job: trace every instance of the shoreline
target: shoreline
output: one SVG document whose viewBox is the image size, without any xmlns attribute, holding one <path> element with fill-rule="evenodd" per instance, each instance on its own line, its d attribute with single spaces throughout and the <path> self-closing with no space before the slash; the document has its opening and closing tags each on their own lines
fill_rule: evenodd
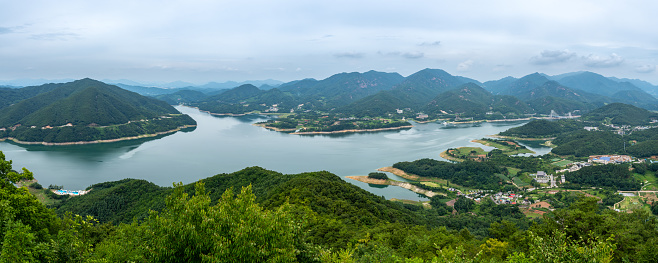
<svg viewBox="0 0 658 263">
<path fill-rule="evenodd" d="M 463 162 L 464 160 L 459 158 L 453 157 L 449 155 L 448 155 L 447 151 L 449 150 L 447 150 L 442 152 L 439 155 L 440 157 L 450 161 Z"/>
<path fill-rule="evenodd" d="M 411 191 L 420 194 L 424 195 L 429 198 L 440 194 L 427 190 L 418 187 L 405 182 L 401 182 L 389 179 L 387 180 L 373 179 L 366 176 L 347 176 L 345 177 L 351 179 L 370 184 L 387 185 L 397 186 Z"/>
<path fill-rule="evenodd" d="M 495 134 L 497 135 L 489 135 L 489 137 L 504 139 L 519 140 L 524 141 L 544 141 L 553 140 L 557 137 L 539 138 L 526 138 L 510 136 L 499 135 Z"/>
<path fill-rule="evenodd" d="M 147 134 L 135 136 L 127 137 L 120 137 L 122 138 L 88 141 L 66 142 L 59 143 L 47 142 L 33 142 L 21 141 L 14 138 L 13 137 L 1 138 L 0 141 L 4 141 L 9 140 L 15 143 L 25 145 L 35 145 L 54 146 L 77 145 L 95 144 L 102 143 L 109 143 L 123 141 L 140 139 L 147 138 L 155 137 L 161 135 L 173 133 L 181 130 L 187 128 L 195 127 L 198 125 L 185 125 L 175 129 L 167 131 L 154 133 L 155 134 Z"/>
<path fill-rule="evenodd" d="M 348 133 L 369 132 L 383 131 L 394 130 L 398 130 L 410 128 L 413 128 L 413 125 L 409 125 L 407 126 L 392 127 L 386 128 L 368 129 L 346 130 L 335 131 L 327 132 L 319 131 L 321 132 L 294 132 L 290 134 L 304 135 L 325 134 L 331 134 Z"/>
</svg>

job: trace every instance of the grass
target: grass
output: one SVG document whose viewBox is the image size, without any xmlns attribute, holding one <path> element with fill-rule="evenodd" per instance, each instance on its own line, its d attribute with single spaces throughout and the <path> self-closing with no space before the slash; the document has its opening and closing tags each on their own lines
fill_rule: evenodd
<svg viewBox="0 0 658 263">
<path fill-rule="evenodd" d="M 573 162 L 569 160 L 564 159 L 562 160 L 553 162 L 552 165 L 563 167 L 565 167 L 570 164 L 573 163 Z"/>
<path fill-rule="evenodd" d="M 658 190 L 658 178 L 656 178 L 655 172 L 647 171 L 646 174 L 642 175 L 643 174 L 634 173 L 634 177 L 639 181 L 643 183 L 644 185 L 641 190 L 647 190 L 651 191 L 654 190 Z"/>
<path fill-rule="evenodd" d="M 631 197 L 625 197 L 625 198 L 616 208 L 621 210 L 622 211 L 641 210 L 645 210 L 651 213 L 650 208 L 650 206 L 646 204 L 642 198 L 638 196 L 635 196 Z"/>
<path fill-rule="evenodd" d="M 18 187 L 26 187 L 30 193 L 36 197 L 38 201 L 47 206 L 49 205 L 53 205 L 58 203 L 62 201 L 61 200 L 57 200 L 49 197 L 44 191 L 49 191 L 51 190 L 45 188 L 41 189 L 36 189 L 30 186 L 31 182 L 32 183 L 37 181 L 21 181 L 17 183 Z"/>
<path fill-rule="evenodd" d="M 502 174 L 496 173 L 495 175 L 505 182 L 509 181 L 509 177 L 506 176 Z"/>
<path fill-rule="evenodd" d="M 525 182 L 518 177 L 513 177 L 513 180 L 515 184 L 519 187 L 524 187 L 530 185 L 530 184 Z"/>
<path fill-rule="evenodd" d="M 520 169 L 511 167 L 507 167 L 508 170 L 510 175 L 514 176 L 518 176 L 516 175 L 522 170 Z"/>
<path fill-rule="evenodd" d="M 504 154 L 508 155 L 512 155 L 522 153 L 535 153 L 535 152 L 528 149 L 515 149 L 512 145 L 516 146 L 519 145 L 515 142 L 510 140 L 509 143 L 496 142 L 492 141 L 484 140 L 473 140 L 473 142 L 476 142 L 487 146 L 494 147 L 501 150 Z"/>
<path fill-rule="evenodd" d="M 421 182 L 421 184 L 433 187 L 443 187 L 446 185 L 440 185 L 434 182 Z"/>
</svg>

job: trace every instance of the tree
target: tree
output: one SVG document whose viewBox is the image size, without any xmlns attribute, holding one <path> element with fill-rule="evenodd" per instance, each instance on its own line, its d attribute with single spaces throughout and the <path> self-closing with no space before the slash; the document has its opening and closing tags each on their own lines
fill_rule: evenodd
<svg viewBox="0 0 658 263">
<path fill-rule="evenodd" d="M 273 211 L 263 210 L 255 201 L 255 197 L 251 190 L 251 186 L 243 187 L 241 193 L 234 198 L 233 190 L 226 190 L 215 206 L 210 206 L 211 200 L 202 182 L 198 182 L 195 188 L 196 194 L 190 198 L 183 190 L 182 184 L 175 184 L 174 193 L 166 198 L 167 208 L 160 213 L 152 212 L 149 218 L 140 225 L 121 225 L 117 231 L 118 236 L 100 244 L 97 253 L 98 257 L 116 261 L 127 261 L 184 262 L 198 262 L 202 261 L 221 262 L 237 261 L 244 262 L 269 262 L 294 261 L 303 249 L 302 221 L 291 210 L 291 205 L 284 205 Z"/>
<path fill-rule="evenodd" d="M 467 198 L 461 197 L 459 198 L 458 198 L 454 205 L 454 209 L 458 211 L 460 213 L 465 213 L 471 211 L 475 206 L 475 202 L 472 200 Z"/>
</svg>

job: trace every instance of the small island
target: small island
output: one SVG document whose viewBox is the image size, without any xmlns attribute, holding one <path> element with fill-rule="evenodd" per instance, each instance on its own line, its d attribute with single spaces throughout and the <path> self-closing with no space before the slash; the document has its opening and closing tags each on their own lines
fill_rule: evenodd
<svg viewBox="0 0 658 263">
<path fill-rule="evenodd" d="M 276 131 L 285 132 L 302 135 L 307 134 L 326 134 L 341 133 L 364 132 L 368 132 L 407 129 L 414 127 L 409 122 L 401 120 L 382 118 L 367 118 L 341 117 L 334 115 L 325 115 L 317 116 L 314 114 L 296 114 L 269 120 L 265 122 L 256 123 L 255 125 Z"/>
</svg>

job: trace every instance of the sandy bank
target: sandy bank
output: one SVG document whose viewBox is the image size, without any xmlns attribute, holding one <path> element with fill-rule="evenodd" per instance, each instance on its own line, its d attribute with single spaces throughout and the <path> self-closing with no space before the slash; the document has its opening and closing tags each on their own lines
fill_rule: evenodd
<svg viewBox="0 0 658 263">
<path fill-rule="evenodd" d="M 366 176 L 347 176 L 347 178 L 371 184 L 385 185 L 389 185 L 401 187 L 412 191 L 419 194 L 422 194 L 428 197 L 432 197 L 438 194 L 437 193 L 427 190 L 418 187 L 405 182 L 401 182 L 393 180 L 382 180 L 369 178 Z"/>
<path fill-rule="evenodd" d="M 294 134 L 303 135 L 324 134 L 331 134 L 348 133 L 369 132 L 384 131 L 393 130 L 397 130 L 410 128 L 414 127 L 411 125 L 407 125 L 409 126 L 403 126 L 386 128 L 370 129 L 361 129 L 345 130 L 326 132 L 295 132 L 290 134 Z"/>
</svg>

